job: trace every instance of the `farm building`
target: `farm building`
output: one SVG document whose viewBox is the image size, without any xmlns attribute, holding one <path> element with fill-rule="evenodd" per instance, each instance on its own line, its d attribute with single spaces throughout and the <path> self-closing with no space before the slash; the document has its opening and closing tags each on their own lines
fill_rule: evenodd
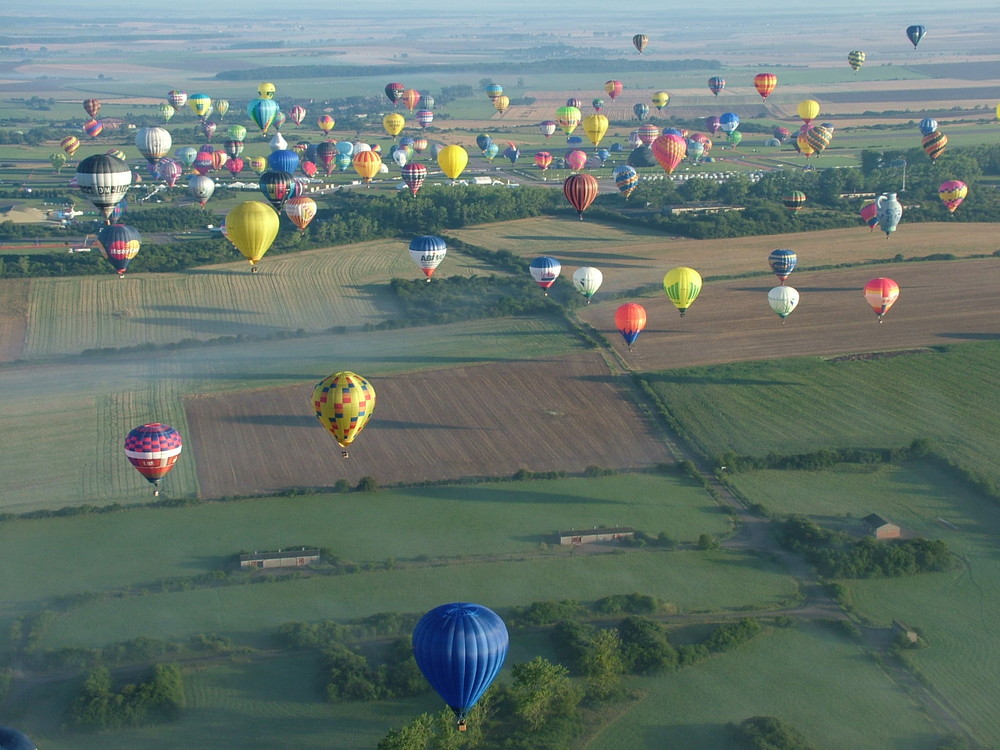
<svg viewBox="0 0 1000 750">
<path fill-rule="evenodd" d="M 316 548 L 308 548 L 302 547 L 293 549 L 257 552 L 239 555 L 240 569 L 282 568 L 289 567 L 302 567 L 320 561 L 320 550 Z"/>
<path fill-rule="evenodd" d="M 630 527 L 617 527 L 611 528 L 595 527 L 588 530 L 576 530 L 562 531 L 558 533 L 559 545 L 575 545 L 617 541 L 634 537 L 636 531 Z"/>
<path fill-rule="evenodd" d="M 900 537 L 901 533 L 901 528 L 897 525 L 890 522 L 879 515 L 873 513 L 863 518 L 862 520 L 869 534 L 877 539 L 896 539 Z"/>
</svg>

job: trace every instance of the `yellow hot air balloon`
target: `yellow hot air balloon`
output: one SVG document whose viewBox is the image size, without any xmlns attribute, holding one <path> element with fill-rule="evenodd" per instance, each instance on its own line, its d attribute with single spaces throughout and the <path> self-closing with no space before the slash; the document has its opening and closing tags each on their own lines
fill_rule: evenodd
<svg viewBox="0 0 1000 750">
<path fill-rule="evenodd" d="M 800 102 L 797 106 L 797 114 L 807 125 L 820 114 L 821 104 L 814 100 L 808 99 Z"/>
<path fill-rule="evenodd" d="M 374 176 L 378 173 L 382 165 L 382 161 L 380 155 L 376 152 L 372 150 L 365 150 L 355 154 L 352 160 L 353 167 L 358 174 L 366 183 L 371 181 Z"/>
<path fill-rule="evenodd" d="M 330 375 L 316 385 L 312 394 L 312 401 L 317 419 L 334 437 L 343 449 L 342 456 L 348 458 L 347 448 L 364 428 L 374 412 L 376 397 L 374 389 L 364 377 L 348 371 L 341 371 Z"/>
<path fill-rule="evenodd" d="M 467 165 L 468 161 L 468 154 L 462 146 L 456 145 L 447 145 L 439 152 L 437 161 L 439 166 L 447 177 L 454 180 L 463 172 Z"/>
<path fill-rule="evenodd" d="M 597 146 L 603 138 L 607 131 L 609 126 L 609 120 L 604 114 L 592 114 L 583 118 L 583 125 L 584 131 L 595 147 Z"/>
<path fill-rule="evenodd" d="M 206 117 L 212 108 L 212 99 L 207 95 L 202 93 L 198 93 L 190 96 L 187 101 L 189 106 L 196 116 L 201 117 Z"/>
<path fill-rule="evenodd" d="M 663 280 L 663 285 L 666 295 L 673 304 L 679 309 L 681 317 L 685 316 L 686 311 L 699 295 L 702 285 L 702 278 L 697 271 L 689 267 L 676 267 L 667 272 Z"/>
<path fill-rule="evenodd" d="M 383 121 L 383 127 L 386 132 L 387 133 L 394 138 L 399 134 L 405 125 L 405 119 L 401 114 L 395 113 L 391 113 L 384 116 Z"/>
<path fill-rule="evenodd" d="M 494 101 L 494 106 L 497 112 L 503 115 L 510 106 L 510 98 L 506 95 L 499 95 Z"/>
<path fill-rule="evenodd" d="M 236 206 L 228 212 L 225 222 L 228 238 L 250 262 L 252 272 L 257 273 L 256 263 L 262 258 L 273 242 L 278 232 L 280 222 L 278 215 L 269 205 L 258 201 L 246 201 Z"/>
<path fill-rule="evenodd" d="M 658 111 L 662 110 L 668 104 L 670 97 L 668 93 L 664 91 L 660 91 L 653 94 L 651 101 Z"/>
<path fill-rule="evenodd" d="M 258 97 L 266 99 L 273 99 L 275 94 L 276 89 L 274 84 L 269 82 L 261 82 L 258 87 Z"/>
</svg>

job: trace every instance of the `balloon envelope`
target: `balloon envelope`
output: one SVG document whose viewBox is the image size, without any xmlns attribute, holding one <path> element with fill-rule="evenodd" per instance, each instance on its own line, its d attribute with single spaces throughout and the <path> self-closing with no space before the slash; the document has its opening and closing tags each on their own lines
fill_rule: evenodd
<svg viewBox="0 0 1000 750">
<path fill-rule="evenodd" d="M 667 298 L 680 310 L 681 318 L 685 315 L 686 311 L 699 295 L 702 285 L 702 278 L 697 271 L 689 267 L 676 267 L 667 272 L 663 280 L 663 285 Z"/>
<path fill-rule="evenodd" d="M 575 174 L 570 176 L 564 181 L 563 188 L 564 195 L 574 209 L 578 212 L 578 216 L 582 219 L 583 212 L 587 209 L 596 197 L 599 187 L 596 178 L 588 174 Z"/>
<path fill-rule="evenodd" d="M 25 735 L 19 731 L 8 727 L 0 727 L 0 750 L 36 750 L 35 744 Z"/>
<path fill-rule="evenodd" d="M 580 267 L 574 273 L 572 279 L 574 285 L 585 297 L 589 301 L 599 288 L 603 281 L 603 274 L 599 269 L 592 267 Z"/>
<path fill-rule="evenodd" d="M 797 266 L 797 255 L 794 251 L 786 249 L 776 249 L 771 252 L 768 257 L 768 262 L 772 271 L 779 279 L 783 283 Z"/>
<path fill-rule="evenodd" d="M 409 244 L 409 251 L 411 258 L 423 272 L 429 281 L 435 270 L 445 257 L 447 250 L 446 243 L 441 237 L 430 235 L 415 237 Z"/>
<path fill-rule="evenodd" d="M 615 325 L 629 347 L 634 343 L 646 325 L 647 319 L 646 309 L 641 305 L 636 303 L 627 303 L 618 307 L 615 313 Z"/>
<path fill-rule="evenodd" d="M 453 144 L 444 147 L 439 153 L 437 157 L 438 164 L 446 176 L 453 180 L 457 178 L 464 170 L 468 163 L 468 154 L 462 146 Z"/>
<path fill-rule="evenodd" d="M 182 449 L 182 440 L 180 434 L 173 428 L 163 423 L 149 423 L 138 426 L 129 432 L 124 443 L 124 452 L 130 462 L 148 482 L 158 487 L 160 480 L 173 468 Z"/>
<path fill-rule="evenodd" d="M 942 183 L 939 188 L 939 196 L 949 211 L 953 213 L 963 201 L 968 193 L 968 188 L 965 183 L 957 180 L 949 180 Z"/>
<path fill-rule="evenodd" d="M 866 58 L 866 53 L 859 50 L 855 50 L 848 53 L 848 61 L 853 70 L 857 72 L 864 63 Z"/>
<path fill-rule="evenodd" d="M 364 377 L 348 371 L 341 371 L 328 376 L 315 386 L 312 395 L 312 401 L 316 417 L 320 422 L 334 437 L 342 448 L 348 447 L 365 427 L 374 412 L 376 398 L 374 389 Z"/>
<path fill-rule="evenodd" d="M 267 204 L 257 201 L 246 201 L 231 209 L 227 214 L 225 223 L 227 228 L 228 238 L 249 261 L 252 267 L 261 259 L 273 242 L 279 229 L 279 218 L 276 212 Z"/>
<path fill-rule="evenodd" d="M 898 298 L 900 290 L 898 284 L 890 278 L 881 277 L 870 280 L 865 286 L 863 292 L 865 298 L 876 314 L 880 322 L 882 318 Z"/>
<path fill-rule="evenodd" d="M 413 654 L 419 668 L 429 683 L 461 721 L 492 683 L 501 669 L 508 651 L 509 635 L 503 620 L 493 611 L 482 605 L 465 602 L 443 604 L 426 613 L 417 624 L 412 635 Z"/>
<path fill-rule="evenodd" d="M 541 256 L 532 260 L 529 266 L 530 273 L 537 284 L 542 288 L 547 290 L 553 285 L 560 274 L 561 270 L 561 265 L 557 259 L 549 256 Z"/>
<path fill-rule="evenodd" d="M 105 256 L 120 276 L 124 274 L 130 262 L 138 254 L 141 244 L 141 237 L 138 231 L 131 227 L 121 224 L 112 224 L 102 227 L 97 234 L 97 240 Z"/>
<path fill-rule="evenodd" d="M 104 154 L 88 156 L 78 164 L 76 175 L 77 185 L 81 191 L 103 215 L 107 220 L 113 208 L 125 195 L 131 186 L 132 172 L 123 160 Z"/>
<path fill-rule="evenodd" d="M 781 318 L 784 319 L 795 309 L 799 301 L 799 293 L 793 287 L 783 285 L 771 289 L 768 293 L 768 303 L 773 311 Z"/>
<path fill-rule="evenodd" d="M 923 25 L 912 25 L 906 28 L 906 35 L 913 45 L 915 49 L 927 31 Z"/>
</svg>

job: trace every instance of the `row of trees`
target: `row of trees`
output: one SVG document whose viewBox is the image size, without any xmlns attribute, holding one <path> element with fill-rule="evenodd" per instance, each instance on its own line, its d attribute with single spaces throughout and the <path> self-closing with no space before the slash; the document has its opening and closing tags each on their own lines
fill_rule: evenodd
<svg viewBox="0 0 1000 750">
<path fill-rule="evenodd" d="M 125 684 L 118 690 L 114 689 L 110 671 L 103 667 L 93 670 L 84 681 L 79 694 L 69 707 L 68 720 L 79 728 L 100 730 L 138 726 L 157 721 L 177 719 L 185 704 L 184 688 L 180 667 L 175 664 L 156 664 L 145 681 Z"/>
</svg>

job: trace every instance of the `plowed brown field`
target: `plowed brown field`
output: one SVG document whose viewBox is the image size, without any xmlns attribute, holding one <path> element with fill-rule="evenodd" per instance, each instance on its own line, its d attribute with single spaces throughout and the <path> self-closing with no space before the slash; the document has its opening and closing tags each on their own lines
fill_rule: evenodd
<svg viewBox="0 0 1000 750">
<path fill-rule="evenodd" d="M 508 476 L 519 470 L 580 472 L 590 465 L 620 468 L 637 468 L 673 460 L 670 453 L 632 401 L 621 392 L 625 385 L 612 376 L 600 355 L 590 352 L 552 360 L 478 366 L 384 377 L 374 382 L 378 397 L 375 415 L 352 449 L 350 459 L 342 460 L 339 447 L 314 418 L 309 400 L 314 383 L 253 393 L 188 399 L 185 406 L 189 429 L 201 437 L 195 446 L 202 497 L 267 493 L 289 488 L 325 488 L 344 478 L 353 485 L 366 474 L 386 483 L 486 476 Z"/>
</svg>

